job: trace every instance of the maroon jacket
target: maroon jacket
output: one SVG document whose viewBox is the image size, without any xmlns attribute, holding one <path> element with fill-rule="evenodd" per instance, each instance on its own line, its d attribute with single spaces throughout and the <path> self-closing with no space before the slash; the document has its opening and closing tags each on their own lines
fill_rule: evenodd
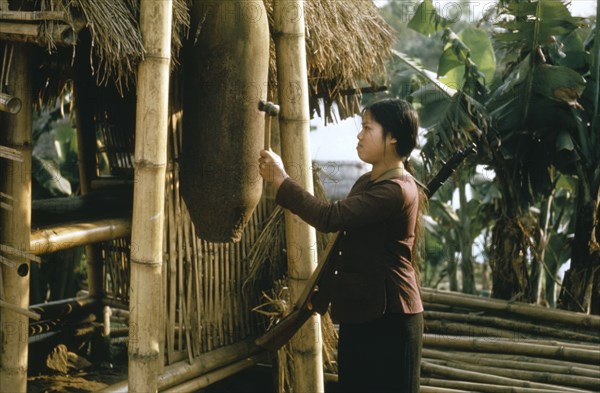
<svg viewBox="0 0 600 393">
<path fill-rule="evenodd" d="M 415 314 L 423 311 L 418 285 L 411 262 L 415 228 L 418 211 L 418 188 L 412 176 L 402 174 L 401 170 L 396 169 L 387 172 L 374 181 L 370 180 L 370 173 L 361 176 L 354 185 L 347 198 L 331 204 L 315 198 L 289 177 L 282 183 L 276 195 L 276 202 L 298 216 L 321 232 L 343 231 L 334 253 L 329 278 L 321 281 L 320 287 L 331 284 L 331 288 L 320 288 L 320 292 L 332 292 L 332 318 L 343 323 L 362 323 L 376 318 L 386 313 Z"/>
</svg>

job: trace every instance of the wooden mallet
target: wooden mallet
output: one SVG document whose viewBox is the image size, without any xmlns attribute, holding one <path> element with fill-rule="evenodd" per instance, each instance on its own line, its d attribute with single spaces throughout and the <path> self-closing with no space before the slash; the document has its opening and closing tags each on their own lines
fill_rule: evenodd
<svg viewBox="0 0 600 393">
<path fill-rule="evenodd" d="M 266 116 L 264 142 L 264 146 L 265 150 L 269 150 L 271 146 L 271 118 L 277 116 L 280 111 L 280 106 L 273 103 L 269 101 L 260 100 L 258 104 L 258 110 L 265 112 Z"/>
</svg>

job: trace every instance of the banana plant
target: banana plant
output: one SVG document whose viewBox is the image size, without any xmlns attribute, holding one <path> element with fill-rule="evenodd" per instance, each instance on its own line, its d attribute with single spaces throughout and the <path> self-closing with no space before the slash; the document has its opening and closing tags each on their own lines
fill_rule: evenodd
<svg viewBox="0 0 600 393">
<path fill-rule="evenodd" d="M 446 43 L 438 69 L 440 80 L 452 81 L 459 92 L 450 98 L 440 94 L 432 98 L 417 92 L 421 105 L 421 114 L 425 124 L 434 126 L 423 151 L 428 157 L 444 156 L 468 139 L 477 139 L 480 149 L 479 162 L 490 166 L 496 174 L 496 183 L 502 196 L 493 232 L 490 259 L 493 277 L 493 297 L 530 300 L 531 284 L 528 269 L 527 250 L 531 218 L 528 209 L 550 195 L 554 189 L 549 168 L 556 167 L 568 174 L 581 173 L 583 169 L 578 159 L 586 147 L 578 142 L 582 132 L 581 97 L 587 84 L 581 73 L 585 68 L 585 51 L 577 47 L 575 36 L 582 23 L 581 19 L 572 17 L 564 4 L 556 1 L 541 0 L 532 2 L 504 1 L 499 4 L 498 13 L 501 17 L 494 27 L 500 32 L 493 36 L 493 43 L 504 55 L 499 71 L 492 78 L 493 68 L 485 65 L 493 59 L 490 45 L 485 44 L 484 34 L 473 28 L 457 34 L 452 31 L 448 22 L 437 15 L 429 0 L 424 0 L 408 26 L 428 36 L 440 30 Z M 435 106 L 431 123 L 427 109 Z M 600 150 L 587 149 L 588 153 Z"/>
</svg>

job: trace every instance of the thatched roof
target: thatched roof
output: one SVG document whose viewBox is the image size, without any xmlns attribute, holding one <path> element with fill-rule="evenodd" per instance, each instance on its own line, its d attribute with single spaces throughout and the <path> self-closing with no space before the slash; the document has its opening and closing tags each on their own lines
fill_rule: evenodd
<svg viewBox="0 0 600 393">
<path fill-rule="evenodd" d="M 324 98 L 326 115 L 330 115 L 330 106 L 334 101 L 338 104 L 342 119 L 359 111 L 360 87 L 372 85 L 374 77 L 383 75 L 385 59 L 389 56 L 393 38 L 391 29 L 379 15 L 375 6 L 371 1 L 357 0 L 332 1 L 327 0 L 305 0 L 305 10 L 308 72 L 311 91 L 311 107 L 318 111 L 317 98 Z M 19 0 L 20 10 L 43 10 L 64 11 L 66 18 L 62 22 L 78 27 L 84 26 L 88 28 L 92 38 L 92 49 L 95 61 L 94 67 L 98 83 L 106 83 L 112 79 L 120 89 L 127 88 L 129 81 L 134 78 L 138 63 L 143 59 L 144 50 L 138 24 L 139 0 Z M 173 0 L 174 8 L 173 39 L 173 64 L 178 64 L 178 55 L 189 24 L 189 0 Z M 272 27 L 272 0 L 264 0 Z M 46 45 L 51 52 L 55 49 L 51 38 L 48 33 Z M 274 50 L 270 67 L 275 71 Z M 14 7 L 12 0 L 7 3 Z M 358 91 L 359 95 L 349 94 Z M 49 84 L 57 86 L 56 82 Z"/>
</svg>

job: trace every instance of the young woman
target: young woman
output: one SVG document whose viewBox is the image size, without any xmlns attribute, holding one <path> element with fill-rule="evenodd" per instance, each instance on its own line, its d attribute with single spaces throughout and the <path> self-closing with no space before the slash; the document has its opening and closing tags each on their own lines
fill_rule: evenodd
<svg viewBox="0 0 600 393">
<path fill-rule="evenodd" d="M 339 387 L 343 392 L 418 392 L 423 328 L 422 305 L 418 284 L 418 270 L 413 264 L 413 249 L 419 212 L 419 192 L 415 180 L 406 170 L 404 164 L 416 144 L 418 125 L 417 113 L 407 101 L 395 99 L 385 99 L 367 106 L 363 112 L 362 128 L 358 135 L 357 153 L 360 159 L 372 165 L 372 170 L 358 179 L 346 199 L 333 203 L 320 201 L 304 190 L 286 174 L 281 158 L 272 152 L 264 150 L 260 152 L 259 164 L 261 176 L 276 189 L 276 202 L 322 232 L 342 231 L 334 257 L 330 288 L 319 292 L 331 292 L 331 317 L 340 323 L 340 330 L 338 351 Z"/>
</svg>

